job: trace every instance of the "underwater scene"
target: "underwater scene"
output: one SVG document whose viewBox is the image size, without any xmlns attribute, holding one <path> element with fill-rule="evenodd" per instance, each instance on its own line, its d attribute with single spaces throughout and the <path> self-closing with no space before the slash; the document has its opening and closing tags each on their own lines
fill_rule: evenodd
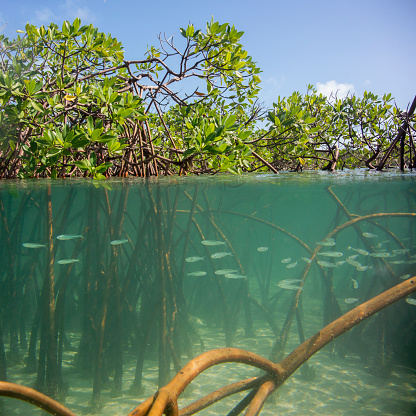
<svg viewBox="0 0 416 416">
<path fill-rule="evenodd" d="M 349 171 L 334 173 L 319 172 L 208 176 L 97 181 L 91 180 L 0 181 L 0 380 L 31 387 L 62 403 L 75 414 L 126 415 L 168 383 L 191 360 L 210 349 L 232 347 L 249 351 L 277 363 L 330 322 L 384 291 L 416 275 L 416 174 Z M 416 415 L 416 292 L 366 319 L 316 353 L 267 399 L 260 415 Z M 259 369 L 239 363 L 222 363 L 205 370 L 189 384 L 179 399 L 179 415 L 193 414 L 184 407 L 221 387 L 262 374 Z M 199 415 L 228 415 L 248 394 L 244 390 L 199 411 Z M 0 399 L 0 415 L 40 414 L 44 412 L 28 403 L 5 397 Z"/>
</svg>

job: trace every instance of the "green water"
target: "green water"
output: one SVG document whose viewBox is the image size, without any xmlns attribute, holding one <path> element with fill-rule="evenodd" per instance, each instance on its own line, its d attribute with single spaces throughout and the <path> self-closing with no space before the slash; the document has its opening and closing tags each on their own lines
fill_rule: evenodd
<svg viewBox="0 0 416 416">
<path fill-rule="evenodd" d="M 284 350 L 278 352 L 281 359 L 332 320 L 416 273 L 416 175 L 357 171 L 332 174 L 313 172 L 297 174 L 197 177 L 99 181 L 0 181 L 0 321 L 2 336 L 0 344 L 0 379 L 33 387 L 55 397 L 78 415 L 88 412 L 123 416 L 169 381 L 189 360 L 210 349 L 230 346 L 245 349 L 269 358 L 286 320 L 298 287 L 302 287 L 299 307 L 301 327 L 294 318 Z M 317 353 L 310 361 L 310 377 L 299 369 L 269 400 L 261 414 L 412 415 L 416 410 L 416 306 L 415 293 L 369 319 Z M 258 375 L 258 370 L 239 364 L 222 364 L 202 373 L 184 393 L 180 407 L 224 385 Z M 38 413 L 35 407 L 5 398 L 0 409 L 4 414 Z M 204 410 L 201 414 L 226 414 L 246 395 L 242 393 Z"/>
</svg>

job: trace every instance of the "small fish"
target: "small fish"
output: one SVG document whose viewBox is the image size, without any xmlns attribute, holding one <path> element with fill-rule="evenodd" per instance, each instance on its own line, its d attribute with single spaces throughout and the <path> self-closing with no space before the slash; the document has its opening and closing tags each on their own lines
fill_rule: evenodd
<svg viewBox="0 0 416 416">
<path fill-rule="evenodd" d="M 70 240 L 79 238 L 83 238 L 83 236 L 81 235 L 74 235 L 70 234 L 66 235 L 65 234 L 63 235 L 58 235 L 56 238 L 59 240 Z"/>
<path fill-rule="evenodd" d="M 386 252 L 373 252 L 375 253 L 370 253 L 371 258 L 372 257 L 379 258 L 386 258 L 395 257 L 395 254 L 393 254 Z"/>
<path fill-rule="evenodd" d="M 283 259 L 282 258 L 281 263 L 290 263 L 291 259 L 290 257 L 288 258 Z"/>
<path fill-rule="evenodd" d="M 338 261 L 337 261 L 334 263 L 338 266 L 342 265 L 346 263 L 346 261 L 342 260 Z"/>
<path fill-rule="evenodd" d="M 357 298 L 348 298 L 344 299 L 344 301 L 345 303 L 350 304 L 358 302 L 359 299 Z"/>
<path fill-rule="evenodd" d="M 226 242 L 219 241 L 213 240 L 203 240 L 202 239 L 201 244 L 208 246 L 216 246 L 226 244 Z"/>
<path fill-rule="evenodd" d="M 352 248 L 352 250 L 353 250 L 358 253 L 362 255 L 367 256 L 370 254 L 368 251 L 361 249 Z"/>
<path fill-rule="evenodd" d="M 232 273 L 236 273 L 238 271 L 234 269 L 222 269 L 220 270 L 216 270 L 214 273 L 217 275 L 224 275 Z"/>
<path fill-rule="evenodd" d="M 246 276 L 244 276 L 240 274 L 229 273 L 225 275 L 226 278 L 231 279 L 246 279 Z"/>
<path fill-rule="evenodd" d="M 359 257 L 359 254 L 355 254 L 357 255 L 352 255 L 347 258 L 349 260 L 354 260 Z"/>
<path fill-rule="evenodd" d="M 259 252 L 264 252 L 268 251 L 269 248 L 267 247 L 258 247 L 257 250 Z"/>
<path fill-rule="evenodd" d="M 368 270 L 372 268 L 372 266 L 367 266 L 361 265 L 355 268 L 357 269 L 355 270 L 360 271 L 364 271 Z"/>
<path fill-rule="evenodd" d="M 405 274 L 399 277 L 401 280 L 405 280 L 411 277 L 413 275 L 409 274 Z"/>
<path fill-rule="evenodd" d="M 329 257 L 339 257 L 343 256 L 343 253 L 339 252 L 331 251 L 333 252 L 329 251 L 331 252 L 321 252 L 317 254 L 319 255 Z"/>
<path fill-rule="evenodd" d="M 194 256 L 185 258 L 185 259 L 186 262 L 191 263 L 203 260 L 204 258 L 205 257 Z"/>
<path fill-rule="evenodd" d="M 196 271 L 192 272 L 186 274 L 189 276 L 193 276 L 197 277 L 204 276 L 207 274 L 205 271 Z"/>
<path fill-rule="evenodd" d="M 317 262 L 320 266 L 324 267 L 335 268 L 339 267 L 335 264 L 330 262 L 318 260 Z"/>
<path fill-rule="evenodd" d="M 23 243 L 23 247 L 28 248 L 34 249 L 47 247 L 46 246 L 46 244 L 30 243 Z"/>
<path fill-rule="evenodd" d="M 376 248 L 380 249 L 381 247 L 382 249 L 383 243 L 378 243 L 376 246 Z"/>
<path fill-rule="evenodd" d="M 301 257 L 301 259 L 305 262 L 309 264 L 313 262 L 312 261 L 310 258 L 305 257 Z"/>
<path fill-rule="evenodd" d="M 298 262 L 297 261 L 292 263 L 291 263 L 286 266 L 286 268 L 295 268 L 297 266 Z"/>
<path fill-rule="evenodd" d="M 410 249 L 395 249 L 394 248 L 393 253 L 399 254 L 403 254 L 406 253 L 410 251 Z"/>
<path fill-rule="evenodd" d="M 228 252 L 218 252 L 220 253 L 215 253 L 211 255 L 211 258 L 216 259 L 222 258 L 226 256 L 232 256 L 232 253 Z"/>
<path fill-rule="evenodd" d="M 122 239 L 118 240 L 114 240 L 109 243 L 114 246 L 115 245 L 119 245 L 124 244 L 128 242 L 128 239 Z"/>
<path fill-rule="evenodd" d="M 365 232 L 361 234 L 366 238 L 377 238 L 378 236 L 372 233 L 368 232 Z"/>
<path fill-rule="evenodd" d="M 279 282 L 278 285 L 279 288 L 289 290 L 301 290 L 304 288 L 295 285 L 287 284 L 286 284 Z"/>
<path fill-rule="evenodd" d="M 348 258 L 347 258 L 346 262 L 354 267 L 360 267 L 362 266 L 361 263 L 358 262 L 352 259 Z"/>
<path fill-rule="evenodd" d="M 336 244 L 334 240 L 330 239 L 332 240 L 326 239 L 327 240 L 320 242 L 318 242 L 316 243 L 322 246 L 328 246 L 326 247 L 334 246 Z"/>
<path fill-rule="evenodd" d="M 360 288 L 359 287 L 359 285 L 357 281 L 358 280 L 356 280 L 352 278 L 351 279 L 353 284 L 353 288 L 356 289 Z"/>
<path fill-rule="evenodd" d="M 280 281 L 279 280 L 279 284 L 284 284 L 284 285 L 296 283 L 299 283 L 303 281 L 302 279 L 285 279 Z"/>
<path fill-rule="evenodd" d="M 76 263 L 80 261 L 79 259 L 64 259 L 57 261 L 58 264 L 63 265 L 69 264 Z"/>
<path fill-rule="evenodd" d="M 415 305 L 416 305 L 416 299 L 412 298 L 406 298 L 406 300 L 405 300 L 408 304 Z"/>
<path fill-rule="evenodd" d="M 397 260 L 395 261 L 391 261 L 390 264 L 397 264 L 395 265 L 400 264 L 404 264 L 407 262 L 403 260 Z"/>
</svg>

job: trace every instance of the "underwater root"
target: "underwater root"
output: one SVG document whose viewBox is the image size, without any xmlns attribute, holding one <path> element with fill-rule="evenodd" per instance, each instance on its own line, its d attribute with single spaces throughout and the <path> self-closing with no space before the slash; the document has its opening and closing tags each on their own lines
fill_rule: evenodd
<svg viewBox="0 0 416 416">
<path fill-rule="evenodd" d="M 364 320 L 386 307 L 416 291 L 416 276 L 410 278 L 351 310 L 322 329 L 303 343 L 279 363 L 274 363 L 256 354 L 236 348 L 222 348 L 209 351 L 202 354 L 185 365 L 169 383 L 134 409 L 128 416 L 160 416 L 164 414 L 171 416 L 186 416 L 194 414 L 226 397 L 242 391 L 251 390 L 247 396 L 238 404 L 231 413 L 236 415 L 246 408 L 245 416 L 254 416 L 259 414 L 268 396 L 287 380 L 296 370 L 318 351 L 336 338 Z M 178 398 L 188 385 L 202 372 L 208 368 L 226 362 L 237 362 L 256 367 L 265 371 L 265 375 L 236 382 L 215 391 L 187 406 L 179 411 L 178 406 Z M 75 414 L 54 400 L 30 388 L 6 382 L 0 382 L 0 396 L 12 397 L 31 403 L 54 415 L 67 416 L 75 416 Z"/>
</svg>

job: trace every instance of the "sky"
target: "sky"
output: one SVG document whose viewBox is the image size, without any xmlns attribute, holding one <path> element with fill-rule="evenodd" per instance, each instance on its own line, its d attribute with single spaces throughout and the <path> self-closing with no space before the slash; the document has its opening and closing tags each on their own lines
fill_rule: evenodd
<svg viewBox="0 0 416 416">
<path fill-rule="evenodd" d="M 403 110 L 411 103 L 416 93 L 416 54 L 414 48 L 416 36 L 416 0 L 248 0 L 178 0 L 174 1 L 112 0 L 22 0 L 16 1 L 0 0 L 0 33 L 10 38 L 17 37 L 16 30 L 22 30 L 27 22 L 38 26 L 52 22 L 61 25 L 64 20 L 72 21 L 78 16 L 84 25 L 91 23 L 103 32 L 110 33 L 124 45 L 126 59 L 142 59 L 148 45 L 158 46 L 158 34 L 165 34 L 179 41 L 181 37 L 179 29 L 191 23 L 197 28 L 205 29 L 206 22 L 213 16 L 217 22 L 234 24 L 237 30 L 245 32 L 241 41 L 248 53 L 262 70 L 260 99 L 268 108 L 279 97 L 289 96 L 295 91 L 306 94 L 308 84 L 312 84 L 321 92 L 327 95 L 336 90 L 339 97 L 354 93 L 361 98 L 365 90 L 381 96 L 386 93 L 391 93 L 399 107 Z"/>
</svg>

